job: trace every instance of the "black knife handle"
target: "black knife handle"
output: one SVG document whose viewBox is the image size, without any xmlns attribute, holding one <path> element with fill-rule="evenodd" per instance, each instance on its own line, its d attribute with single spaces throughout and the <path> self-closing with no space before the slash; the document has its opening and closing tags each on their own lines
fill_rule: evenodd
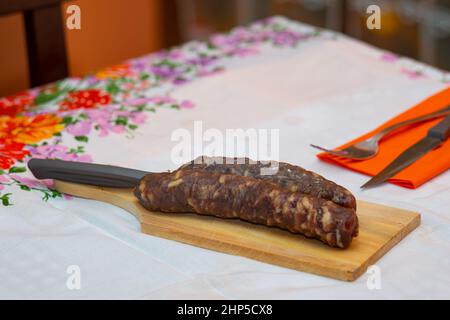
<svg viewBox="0 0 450 320">
<path fill-rule="evenodd" d="M 449 115 L 445 118 L 435 126 L 430 129 L 427 136 L 439 139 L 442 141 L 446 141 L 449 138 L 450 134 L 450 115 Z"/>
<path fill-rule="evenodd" d="M 36 159 L 34 158 L 29 160 L 28 167 L 36 178 L 41 179 L 55 179 L 63 181 L 84 184 L 107 187 L 130 188 L 136 186 L 138 181 L 148 172 L 115 166 L 67 161 L 52 159 Z"/>
</svg>

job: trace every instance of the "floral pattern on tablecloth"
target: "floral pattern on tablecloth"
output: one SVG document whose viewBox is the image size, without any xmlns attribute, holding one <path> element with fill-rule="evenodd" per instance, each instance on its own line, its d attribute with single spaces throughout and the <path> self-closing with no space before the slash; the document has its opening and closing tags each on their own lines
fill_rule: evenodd
<svg viewBox="0 0 450 320">
<path fill-rule="evenodd" d="M 93 135 L 105 138 L 111 135 L 120 134 L 132 139 L 142 124 L 146 123 L 153 113 L 162 108 L 177 110 L 189 109 L 195 107 L 195 101 L 177 100 L 171 97 L 171 92 L 179 86 L 201 77 L 210 76 L 225 71 L 227 60 L 231 58 L 243 58 L 259 54 L 264 45 L 276 48 L 296 47 L 311 38 L 324 37 L 336 41 L 342 37 L 338 34 L 299 24 L 280 17 L 273 17 L 252 24 L 247 27 L 238 27 L 227 33 L 214 35 L 207 41 L 193 41 L 184 45 L 130 60 L 81 78 L 68 78 L 49 85 L 33 89 L 8 97 L 0 99 L 0 202 L 7 207 L 19 200 L 12 195 L 18 191 L 34 191 L 41 194 L 43 200 L 64 197 L 59 192 L 51 188 L 51 181 L 37 181 L 27 170 L 26 163 L 31 158 L 46 158 L 88 162 L 95 161 L 95 155 L 85 153 L 85 148 Z M 386 62 L 399 64 L 399 70 L 412 78 L 428 76 L 426 72 L 400 66 L 399 58 L 386 52 L 381 58 Z M 448 74 L 443 74 L 441 81 L 450 81 Z"/>
<path fill-rule="evenodd" d="M 46 158 L 88 162 L 95 160 L 95 155 L 85 153 L 85 148 L 93 134 L 105 138 L 113 134 L 123 134 L 130 138 L 158 109 L 164 108 L 176 110 L 189 109 L 195 107 L 195 102 L 187 100 L 177 100 L 171 97 L 171 92 L 177 87 L 198 78 L 212 75 L 225 71 L 224 60 L 234 57 L 244 58 L 259 53 L 259 47 L 264 44 L 279 47 L 293 47 L 310 38 L 319 36 L 321 31 L 311 28 L 307 31 L 293 30 L 289 21 L 283 18 L 269 18 L 246 27 L 239 27 L 226 34 L 213 35 L 207 42 L 192 41 L 182 46 L 162 51 L 106 68 L 94 74 L 79 78 L 70 78 L 45 86 L 0 99 L 0 200 L 5 207 L 14 204 L 12 194 L 19 190 L 40 192 L 44 200 L 64 196 L 51 188 L 51 181 L 39 181 L 33 178 L 27 170 L 26 163 L 31 158 Z"/>
</svg>

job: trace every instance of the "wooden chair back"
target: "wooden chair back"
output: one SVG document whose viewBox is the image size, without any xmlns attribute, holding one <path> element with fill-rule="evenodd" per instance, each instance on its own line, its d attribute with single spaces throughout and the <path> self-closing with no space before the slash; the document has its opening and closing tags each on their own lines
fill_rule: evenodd
<svg viewBox="0 0 450 320">
<path fill-rule="evenodd" d="M 65 0 L 0 0 L 0 16 L 20 12 L 24 13 L 23 14 L 26 35 L 27 55 L 29 67 L 29 76 L 31 88 L 51 82 L 67 77 L 68 71 L 64 33 L 64 26 L 61 13 L 61 3 Z"/>
</svg>

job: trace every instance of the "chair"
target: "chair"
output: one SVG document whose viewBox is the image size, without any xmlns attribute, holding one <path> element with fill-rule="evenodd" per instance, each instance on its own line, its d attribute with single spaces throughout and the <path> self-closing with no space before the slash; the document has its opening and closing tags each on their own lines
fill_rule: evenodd
<svg viewBox="0 0 450 320">
<path fill-rule="evenodd" d="M 25 26 L 30 85 L 34 87 L 67 77 L 68 73 L 64 33 L 64 25 L 62 19 L 60 5 L 65 0 L 0 0 L 0 16 L 18 12 L 22 12 Z"/>
</svg>

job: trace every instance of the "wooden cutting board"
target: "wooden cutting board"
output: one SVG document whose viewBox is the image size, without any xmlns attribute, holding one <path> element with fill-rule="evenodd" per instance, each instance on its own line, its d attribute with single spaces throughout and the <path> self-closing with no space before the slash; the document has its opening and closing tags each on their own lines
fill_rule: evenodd
<svg viewBox="0 0 450 320">
<path fill-rule="evenodd" d="M 350 248 L 344 250 L 330 247 L 316 240 L 311 239 L 279 229 L 256 225 L 238 220 L 225 219 L 193 214 L 172 214 L 148 211 L 141 206 L 130 189 L 105 188 L 55 181 L 55 186 L 58 191 L 72 195 L 89 199 L 98 200 L 118 206 L 132 213 L 141 222 L 141 231 L 148 234 L 181 242 L 204 248 L 246 257 L 268 263 L 341 280 L 352 281 L 364 273 L 368 266 L 373 264 L 403 238 L 420 224 L 420 215 L 417 213 L 362 201 L 358 201 L 358 214 L 360 225 L 359 236 L 353 240 Z"/>
</svg>

